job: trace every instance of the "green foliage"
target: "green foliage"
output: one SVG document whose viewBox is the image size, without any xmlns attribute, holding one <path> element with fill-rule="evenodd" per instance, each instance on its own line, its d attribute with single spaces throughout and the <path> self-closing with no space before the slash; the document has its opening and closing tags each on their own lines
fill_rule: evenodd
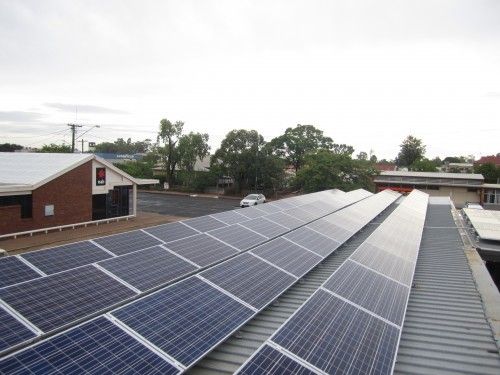
<svg viewBox="0 0 500 375">
<path fill-rule="evenodd" d="M 362 151 L 357 155 L 356 159 L 357 158 L 359 160 L 367 160 L 368 158 L 368 154 L 366 152 Z"/>
<path fill-rule="evenodd" d="M 3 143 L 5 144 L 0 144 L 0 152 L 14 152 L 14 151 L 23 149 L 23 146 L 17 144 Z"/>
<path fill-rule="evenodd" d="M 323 136 L 323 132 L 312 125 L 303 125 L 299 124 L 294 128 L 287 128 L 284 134 L 270 141 L 270 146 L 275 154 L 285 159 L 289 165 L 293 165 L 297 172 L 302 166 L 307 155 L 316 152 L 321 149 L 326 149 L 330 150 L 334 147 L 332 138 Z"/>
<path fill-rule="evenodd" d="M 321 150 L 318 152 L 307 156 L 304 166 L 297 173 L 295 181 L 296 187 L 302 189 L 307 193 L 328 189 L 336 188 L 347 191 L 359 188 L 363 188 L 369 190 L 373 190 L 372 176 L 378 174 L 369 161 L 352 159 L 351 155 L 345 154 L 337 154 L 329 150 Z"/>
<path fill-rule="evenodd" d="M 409 165 L 409 170 L 413 171 L 428 172 L 437 172 L 438 170 L 438 165 L 435 161 L 427 159 L 428 158 L 423 158 L 423 159 L 415 161 L 410 167 Z"/>
<path fill-rule="evenodd" d="M 485 180 L 485 182 L 490 183 L 497 183 L 497 181 L 500 177 L 500 167 L 497 167 L 495 164 L 491 163 L 484 163 L 486 164 L 479 165 L 475 165 L 474 168 L 474 172 L 477 173 L 482 174 Z"/>
<path fill-rule="evenodd" d="M 370 156 L 370 162 L 375 163 L 377 163 L 377 156 L 374 154 Z"/>
<path fill-rule="evenodd" d="M 41 149 L 37 152 L 46 153 L 71 153 L 71 146 L 67 145 L 59 145 L 52 143 L 48 145 L 43 145 Z"/>
<path fill-rule="evenodd" d="M 397 166 L 404 166 L 409 167 L 415 162 L 420 160 L 424 157 L 426 148 L 421 140 L 411 135 L 409 135 L 403 142 L 400 146 L 401 148 L 396 160 Z"/>
<path fill-rule="evenodd" d="M 114 165 L 125 172 L 133 177 L 140 178 L 153 178 L 152 166 L 150 163 L 137 161 L 129 161 L 122 163 L 114 163 Z"/>
<path fill-rule="evenodd" d="M 113 142 L 105 142 L 97 144 L 95 146 L 94 152 L 99 153 L 127 154 L 144 153 L 150 152 L 153 146 L 150 139 L 145 139 L 144 141 L 140 141 L 132 142 L 131 138 L 128 138 L 126 142 L 123 138 L 119 138 Z"/>
<path fill-rule="evenodd" d="M 173 178 L 175 169 L 178 162 L 178 155 L 176 145 L 182 133 L 184 125 L 183 121 L 177 121 L 174 123 L 166 119 L 161 119 L 157 140 L 159 142 L 163 142 L 164 146 L 158 148 L 161 159 L 165 163 L 167 180 L 170 185 L 173 185 Z"/>
<path fill-rule="evenodd" d="M 209 134 L 203 134 L 190 132 L 190 133 L 186 135 L 182 135 L 179 139 L 177 149 L 178 162 L 180 166 L 188 172 L 192 172 L 197 158 L 202 159 L 208 155 L 210 148 L 208 144 Z"/>
</svg>

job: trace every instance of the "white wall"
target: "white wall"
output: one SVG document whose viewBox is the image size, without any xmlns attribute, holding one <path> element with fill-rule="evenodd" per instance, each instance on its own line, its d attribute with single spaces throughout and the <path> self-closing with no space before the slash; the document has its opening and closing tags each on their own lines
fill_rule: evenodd
<svg viewBox="0 0 500 375">
<path fill-rule="evenodd" d="M 116 186 L 123 186 L 127 185 L 132 186 L 133 182 L 121 175 L 108 168 L 97 160 L 92 160 L 92 194 L 106 194 Z M 106 185 L 96 186 L 96 169 L 101 167 L 106 168 Z"/>
</svg>

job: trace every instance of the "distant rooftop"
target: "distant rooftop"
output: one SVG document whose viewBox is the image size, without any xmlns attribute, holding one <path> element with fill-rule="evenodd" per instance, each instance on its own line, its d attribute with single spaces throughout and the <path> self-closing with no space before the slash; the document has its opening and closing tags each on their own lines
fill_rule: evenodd
<svg viewBox="0 0 500 375">
<path fill-rule="evenodd" d="M 483 181 L 484 177 L 480 174 L 456 173 L 432 172 L 425 172 L 403 171 L 382 171 L 381 176 L 409 177 L 435 178 L 446 179 L 453 179 L 476 180 Z"/>
<path fill-rule="evenodd" d="M 489 163 L 497 165 L 500 165 L 500 156 L 490 155 L 492 156 L 484 156 L 482 157 L 473 164 L 485 164 Z"/>
</svg>

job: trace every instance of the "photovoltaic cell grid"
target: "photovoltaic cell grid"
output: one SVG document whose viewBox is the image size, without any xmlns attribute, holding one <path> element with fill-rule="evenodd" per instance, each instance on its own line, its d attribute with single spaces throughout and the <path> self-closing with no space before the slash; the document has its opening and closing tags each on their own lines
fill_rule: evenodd
<svg viewBox="0 0 500 375">
<path fill-rule="evenodd" d="M 315 293 L 285 325 L 270 339 L 309 363 L 330 374 L 387 374 L 391 372 L 393 359 L 396 353 L 399 334 L 399 329 L 385 322 L 324 291 L 320 290 Z"/>
<path fill-rule="evenodd" d="M 266 213 L 252 206 L 253 207 L 247 207 L 239 209 L 233 210 L 236 212 L 240 214 L 245 216 L 250 219 L 258 218 L 263 216 L 267 214 Z"/>
<path fill-rule="evenodd" d="M 216 218 L 216 219 L 221 221 L 228 225 L 234 224 L 248 220 L 248 217 L 242 215 L 233 209 L 232 211 L 228 211 L 222 212 L 215 214 L 209 215 L 212 217 Z"/>
<path fill-rule="evenodd" d="M 37 336 L 36 334 L 29 329 L 1 307 L 0 308 L 0 352 Z M 0 368 L 0 373 L 2 373 L 1 366 Z"/>
<path fill-rule="evenodd" d="M 89 241 L 84 241 L 33 252 L 24 254 L 21 256 L 46 274 L 51 274 L 64 271 L 81 266 L 107 259 L 113 257 L 111 255 Z"/>
<path fill-rule="evenodd" d="M 106 237 L 99 238 L 92 240 L 96 243 L 102 246 L 116 255 L 121 255 L 153 246 L 162 244 L 162 242 L 139 230 L 132 231 L 123 233 Z"/>
<path fill-rule="evenodd" d="M 287 234 L 283 237 L 288 239 L 314 252 L 323 257 L 327 256 L 339 247 L 341 243 L 319 233 L 311 229 L 307 227 L 301 227 L 294 231 Z"/>
<path fill-rule="evenodd" d="M 227 258 L 238 253 L 239 251 L 205 234 L 201 234 L 166 244 L 165 247 L 196 264 L 202 267 L 204 267 Z"/>
<path fill-rule="evenodd" d="M 276 223 L 266 219 L 265 217 L 260 218 L 252 219 L 240 224 L 240 225 L 255 231 L 269 238 L 273 238 L 281 235 L 284 233 L 289 231 L 289 229 Z"/>
<path fill-rule="evenodd" d="M 283 292 L 287 288 L 295 282 L 295 278 L 259 259 L 246 253 L 216 266 L 199 274 L 206 279 L 224 289 L 235 296 L 256 308 L 259 309 L 267 305 Z"/>
<path fill-rule="evenodd" d="M 278 212 L 282 210 L 281 208 L 275 205 L 273 204 L 275 203 L 266 203 L 268 204 L 254 206 L 259 210 L 262 211 L 266 214 L 269 214 Z"/>
<path fill-rule="evenodd" d="M 126 374 L 178 374 L 179 370 L 131 336 L 104 317 L 100 317 L 47 340 L 35 346 L 17 353 L 0 361 L 0 373 L 13 375 L 24 374 L 83 374 Z"/>
<path fill-rule="evenodd" d="M 245 364 L 239 372 L 240 374 L 249 375 L 258 375 L 262 374 L 273 375 L 291 374 L 300 375 L 313 375 L 317 373 L 310 370 L 289 357 L 266 344 L 249 362 Z"/>
<path fill-rule="evenodd" d="M 295 244 L 282 238 L 277 238 L 256 248 L 251 250 L 251 253 L 255 254 L 264 259 L 291 273 L 297 277 L 301 277 L 310 270 L 324 258 Z"/>
<path fill-rule="evenodd" d="M 35 271 L 16 257 L 14 256 L 8 256 L 0 259 L 0 288 L 26 281 L 41 277 L 39 273 Z"/>
<path fill-rule="evenodd" d="M 114 311 L 112 315 L 182 364 L 188 366 L 195 362 L 215 345 L 230 334 L 245 321 L 253 315 L 253 311 L 196 277 L 192 277 Z"/>
<path fill-rule="evenodd" d="M 8 287 L 0 290 L 0 298 L 42 331 L 47 332 L 100 311 L 135 295 L 133 291 L 93 266 L 83 266 L 83 267 Z"/>
<path fill-rule="evenodd" d="M 145 291 L 160 286 L 198 269 L 197 267 L 189 263 L 159 246 L 156 246 L 148 249 L 138 251 L 134 253 L 111 259 L 99 263 L 99 265 L 141 291 Z"/>
<path fill-rule="evenodd" d="M 305 224 L 305 222 L 294 217 L 286 214 L 283 212 L 280 212 L 272 214 L 266 216 L 266 219 L 270 220 L 276 223 L 286 227 L 291 230 L 296 228 Z"/>
<path fill-rule="evenodd" d="M 205 232 L 216 229 L 221 228 L 226 226 L 226 224 L 212 217 L 208 216 L 203 216 L 195 218 L 186 220 L 182 222 L 201 232 Z"/>
<path fill-rule="evenodd" d="M 143 229 L 148 233 L 149 233 L 163 241 L 168 242 L 174 241 L 194 235 L 199 233 L 199 232 L 185 225 L 180 222 L 175 222 Z"/>
<path fill-rule="evenodd" d="M 240 225 L 235 224 L 227 227 L 218 229 L 208 232 L 212 236 L 227 244 L 228 244 L 242 251 L 259 244 L 267 240 L 267 238 Z"/>
</svg>

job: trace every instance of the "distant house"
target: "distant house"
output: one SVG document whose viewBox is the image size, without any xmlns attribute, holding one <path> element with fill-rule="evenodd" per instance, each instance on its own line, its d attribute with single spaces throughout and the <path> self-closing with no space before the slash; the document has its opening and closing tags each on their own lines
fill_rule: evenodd
<svg viewBox="0 0 500 375">
<path fill-rule="evenodd" d="M 136 214 L 136 193 L 138 185 L 158 183 L 158 180 L 145 180 L 132 177 L 106 161 L 92 154 L 36 153 L 17 153 L 1 152 L 0 157 L 0 235 L 5 234 L 80 223 L 95 220 Z"/>
<path fill-rule="evenodd" d="M 497 166 L 497 167 L 500 166 L 500 156 L 490 155 L 492 156 L 484 156 L 482 157 L 478 160 L 474 162 L 474 164 L 479 166 L 485 164 L 493 164 Z"/>
<path fill-rule="evenodd" d="M 194 171 L 204 172 L 208 172 L 210 169 L 211 154 L 202 159 L 198 158 L 197 159 L 194 165 Z M 165 164 L 161 162 L 158 162 L 153 168 L 153 175 L 156 176 L 166 176 L 166 173 Z M 178 164 L 177 163 L 175 170 L 178 171 L 182 170 L 182 167 Z"/>
<path fill-rule="evenodd" d="M 385 171 L 393 171 L 397 169 L 397 168 L 396 164 L 390 163 L 382 163 L 378 162 L 380 163 L 375 163 L 375 169 L 380 172 Z"/>
<path fill-rule="evenodd" d="M 473 173 L 474 169 L 474 165 L 471 163 L 447 163 L 443 166 L 442 171 L 449 173 Z"/>
</svg>

